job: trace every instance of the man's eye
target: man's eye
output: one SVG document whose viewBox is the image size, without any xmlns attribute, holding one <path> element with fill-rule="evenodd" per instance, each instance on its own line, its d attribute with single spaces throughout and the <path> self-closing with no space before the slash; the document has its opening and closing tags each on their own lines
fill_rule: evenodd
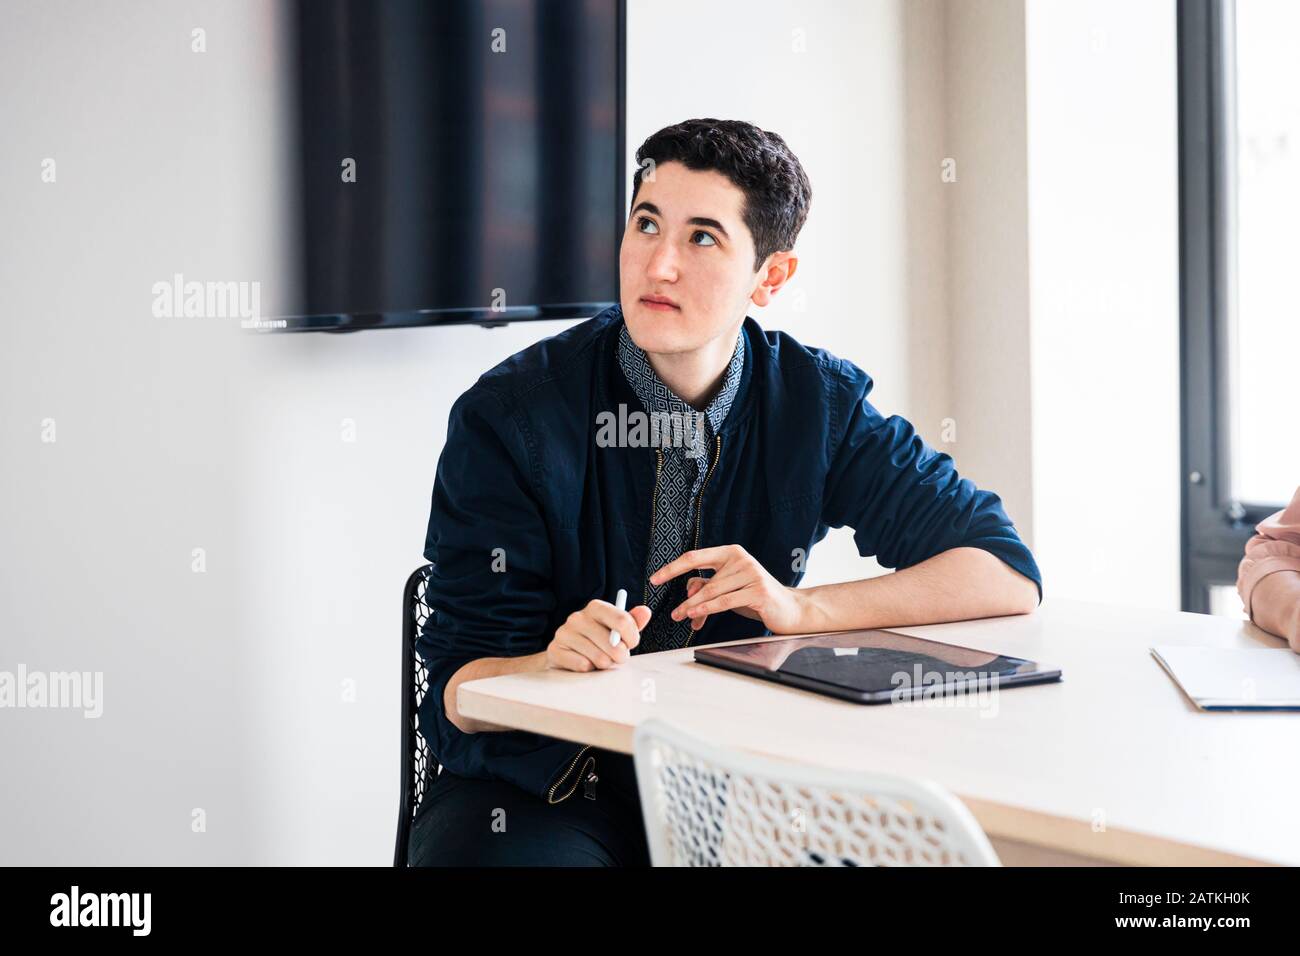
<svg viewBox="0 0 1300 956">
<path fill-rule="evenodd" d="M 655 221 L 645 216 L 638 216 L 635 221 L 636 231 L 643 233 L 648 233 L 642 227 L 647 224 L 654 227 L 654 231 L 647 234 L 653 234 L 657 233 L 658 227 Z M 709 246 L 717 245 L 716 239 L 708 232 L 701 230 L 696 230 L 692 235 L 692 240 L 701 235 L 706 238 L 709 242 L 697 243 L 698 245 Z"/>
</svg>

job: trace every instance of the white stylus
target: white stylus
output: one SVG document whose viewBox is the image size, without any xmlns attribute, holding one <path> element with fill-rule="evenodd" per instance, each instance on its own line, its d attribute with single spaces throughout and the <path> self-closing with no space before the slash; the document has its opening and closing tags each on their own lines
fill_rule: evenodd
<svg viewBox="0 0 1300 956">
<path fill-rule="evenodd" d="M 626 589 L 619 589 L 616 596 L 615 605 L 619 611 L 625 611 L 627 602 L 628 595 Z M 620 636 L 617 630 L 611 628 L 610 635 L 610 647 L 617 646 L 620 640 Z"/>
</svg>

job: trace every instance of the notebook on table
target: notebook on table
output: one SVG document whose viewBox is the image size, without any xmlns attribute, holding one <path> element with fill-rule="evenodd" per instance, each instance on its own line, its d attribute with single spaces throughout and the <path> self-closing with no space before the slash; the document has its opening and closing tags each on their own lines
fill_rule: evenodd
<svg viewBox="0 0 1300 956">
<path fill-rule="evenodd" d="M 1151 648 L 1151 653 L 1190 700 L 1201 710 L 1300 710 L 1300 655 L 1288 648 L 1225 648 L 1198 646 L 1159 645 Z"/>
</svg>

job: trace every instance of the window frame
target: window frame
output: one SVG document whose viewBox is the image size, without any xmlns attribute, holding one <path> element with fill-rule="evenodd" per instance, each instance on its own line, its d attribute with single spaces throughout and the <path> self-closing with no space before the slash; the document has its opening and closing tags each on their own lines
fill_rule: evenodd
<svg viewBox="0 0 1300 956">
<path fill-rule="evenodd" d="M 1285 505 L 1234 500 L 1231 493 L 1231 373 L 1232 294 L 1234 281 L 1235 157 L 1233 134 L 1235 118 L 1235 0 L 1181 0 L 1177 5 L 1179 201 L 1180 223 L 1180 393 L 1181 585 L 1183 610 L 1209 613 L 1211 586 L 1235 585 L 1238 565 L 1256 524 Z"/>
</svg>

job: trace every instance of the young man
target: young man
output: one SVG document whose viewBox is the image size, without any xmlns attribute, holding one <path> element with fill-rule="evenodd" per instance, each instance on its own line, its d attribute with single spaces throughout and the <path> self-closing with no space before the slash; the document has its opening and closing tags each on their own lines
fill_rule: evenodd
<svg viewBox="0 0 1300 956">
<path fill-rule="evenodd" d="M 418 645 L 431 670 L 420 725 L 443 769 L 413 827 L 411 860 L 417 864 L 574 863 L 645 864 L 648 856 L 630 756 L 479 722 L 457 713 L 456 688 L 466 680 L 547 668 L 586 672 L 620 666 L 632 654 L 755 636 L 928 623 L 1031 612 L 1042 597 L 1038 568 L 995 495 L 956 475 L 951 458 L 929 448 L 905 419 L 882 416 L 867 400 L 872 378 L 850 362 L 759 327 L 746 310 L 766 305 L 796 273 L 795 241 L 808 213 L 812 190 L 802 167 L 780 137 L 743 122 L 698 119 L 665 128 L 642 143 L 620 258 L 620 305 L 517 354 L 488 372 L 454 404 L 434 487 L 424 556 L 436 565 L 427 596 L 437 612 Z M 816 588 L 798 588 L 807 554 L 829 528 L 853 526 L 858 549 L 896 573 Z M 610 603 L 619 588 L 634 596 L 627 612 Z"/>
</svg>

